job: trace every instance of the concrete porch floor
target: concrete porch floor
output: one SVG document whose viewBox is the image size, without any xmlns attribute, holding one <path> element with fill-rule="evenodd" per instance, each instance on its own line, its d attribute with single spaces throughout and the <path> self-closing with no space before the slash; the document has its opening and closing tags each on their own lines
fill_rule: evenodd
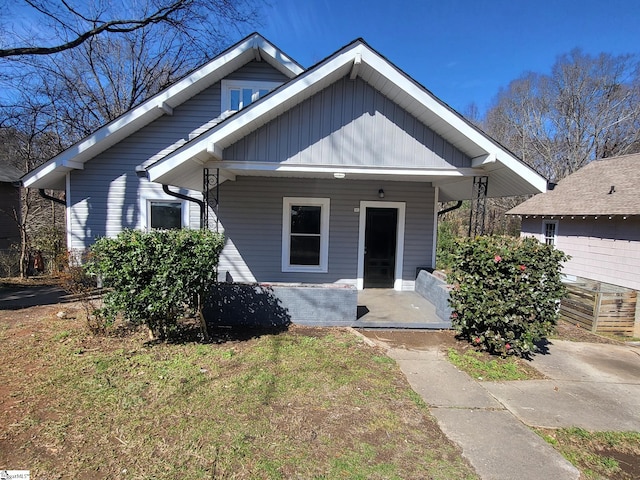
<svg viewBox="0 0 640 480">
<path fill-rule="evenodd" d="M 390 289 L 377 289 L 373 288 L 358 291 L 358 310 L 357 319 L 352 326 L 356 328 L 396 328 L 419 329 L 449 329 L 451 325 L 450 321 L 444 321 L 437 316 L 435 306 L 419 294 L 412 291 L 397 291 Z"/>
</svg>

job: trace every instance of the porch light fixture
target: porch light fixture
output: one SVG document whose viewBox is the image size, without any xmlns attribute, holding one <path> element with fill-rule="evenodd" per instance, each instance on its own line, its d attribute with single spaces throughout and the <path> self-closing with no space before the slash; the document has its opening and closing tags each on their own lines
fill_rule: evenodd
<svg viewBox="0 0 640 480">
<path fill-rule="evenodd" d="M 378 197 L 382 199 L 385 197 L 385 193 L 383 189 L 379 189 L 378 193 Z"/>
<path fill-rule="evenodd" d="M 345 173 L 339 172 L 335 172 L 333 175 L 335 179 L 344 179 L 345 177 Z"/>
</svg>

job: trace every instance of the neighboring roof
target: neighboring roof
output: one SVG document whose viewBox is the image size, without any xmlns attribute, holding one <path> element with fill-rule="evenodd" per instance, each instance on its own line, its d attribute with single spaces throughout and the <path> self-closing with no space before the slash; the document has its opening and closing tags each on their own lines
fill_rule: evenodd
<svg viewBox="0 0 640 480">
<path fill-rule="evenodd" d="M 250 61 L 257 58 L 264 60 L 289 78 L 299 75 L 305 70 L 297 63 L 256 32 L 223 52 L 212 60 L 187 75 L 183 78 L 131 110 L 105 125 L 92 134 L 73 145 L 35 170 L 30 172 L 23 177 L 23 185 L 30 188 L 47 188 L 64 189 L 66 173 L 74 169 L 83 169 L 84 163 L 163 115 L 171 115 L 173 109 Z"/>
<path fill-rule="evenodd" d="M 519 195 L 546 191 L 546 180 L 496 141 L 475 127 L 463 117 L 365 43 L 362 39 L 358 39 L 296 77 L 265 97 L 203 133 L 147 168 L 150 181 L 198 189 L 201 184 L 201 166 L 225 168 L 223 153 L 224 149 L 343 77 L 348 76 L 353 79 L 359 77 L 429 127 L 472 159 L 472 167 L 463 173 L 460 168 L 440 169 L 404 169 L 393 171 L 377 168 L 356 167 L 341 170 L 351 179 L 376 177 L 391 180 L 429 181 L 440 188 L 440 201 L 469 198 L 471 194 L 473 176 L 490 175 L 489 196 Z M 302 177 L 331 178 L 337 166 L 282 165 L 277 163 L 257 166 L 249 163 L 231 165 L 228 171 L 231 177 L 236 174 L 268 175 L 283 174 Z"/>
<path fill-rule="evenodd" d="M 542 194 L 537 195 L 508 211 L 507 215 L 517 215 L 562 216 L 640 215 L 640 195 L 638 191 L 640 184 L 640 153 L 613 158 L 594 161 L 560 181 L 554 189 Z"/>
<path fill-rule="evenodd" d="M 18 168 L 11 165 L 0 165 L 0 182 L 7 183 L 11 183 L 19 181 L 20 177 L 22 176 L 22 172 Z"/>
</svg>

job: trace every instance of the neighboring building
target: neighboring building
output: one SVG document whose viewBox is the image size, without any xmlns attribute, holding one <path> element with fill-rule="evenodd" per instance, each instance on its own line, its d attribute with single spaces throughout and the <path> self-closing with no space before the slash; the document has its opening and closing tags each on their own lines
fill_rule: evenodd
<svg viewBox="0 0 640 480">
<path fill-rule="evenodd" d="M 9 165 L 0 165 L 0 251 L 4 251 L 8 250 L 13 246 L 19 245 L 20 241 L 20 230 L 16 219 L 16 215 L 20 215 L 21 202 L 20 195 L 19 181 L 22 174 L 19 169 Z"/>
<path fill-rule="evenodd" d="M 210 228 L 215 224 L 225 233 L 226 243 L 219 265 L 220 279 L 240 282 L 339 285 L 360 289 L 376 286 L 405 290 L 414 289 L 417 267 L 434 267 L 438 202 L 471 198 L 474 177 L 488 177 L 488 196 L 503 196 L 545 192 L 546 180 L 359 39 L 306 70 L 258 34 L 249 36 L 191 74 L 110 123 L 22 178 L 26 187 L 66 190 L 68 247 L 73 250 L 85 250 L 100 236 L 117 234 L 123 229 L 180 226 L 198 228 L 203 218 Z M 202 213 L 195 203 L 167 194 L 163 185 L 211 205 Z"/>
<path fill-rule="evenodd" d="M 564 266 L 563 272 L 568 275 L 594 280 L 633 289 L 640 291 L 640 153 L 613 158 L 594 161 L 564 179 L 552 190 L 535 196 L 509 211 L 508 215 L 520 215 L 522 219 L 522 235 L 535 236 L 545 243 L 550 243 L 572 257 Z"/>
</svg>

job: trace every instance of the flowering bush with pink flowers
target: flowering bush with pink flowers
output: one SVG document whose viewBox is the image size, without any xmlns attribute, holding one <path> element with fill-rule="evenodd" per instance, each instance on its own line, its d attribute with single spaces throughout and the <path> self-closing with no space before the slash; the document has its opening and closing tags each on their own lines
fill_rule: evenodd
<svg viewBox="0 0 640 480">
<path fill-rule="evenodd" d="M 453 311 L 451 317 L 453 326 L 459 334 L 477 348 L 495 354 L 528 357 L 535 351 L 537 342 L 553 332 L 558 319 L 560 299 L 565 295 L 565 288 L 560 279 L 561 264 L 569 258 L 564 253 L 533 238 L 523 238 L 484 236 L 473 239 L 462 239 L 457 241 L 453 257 L 453 267 L 447 279 L 453 287 L 450 293 L 450 301 Z"/>
</svg>

